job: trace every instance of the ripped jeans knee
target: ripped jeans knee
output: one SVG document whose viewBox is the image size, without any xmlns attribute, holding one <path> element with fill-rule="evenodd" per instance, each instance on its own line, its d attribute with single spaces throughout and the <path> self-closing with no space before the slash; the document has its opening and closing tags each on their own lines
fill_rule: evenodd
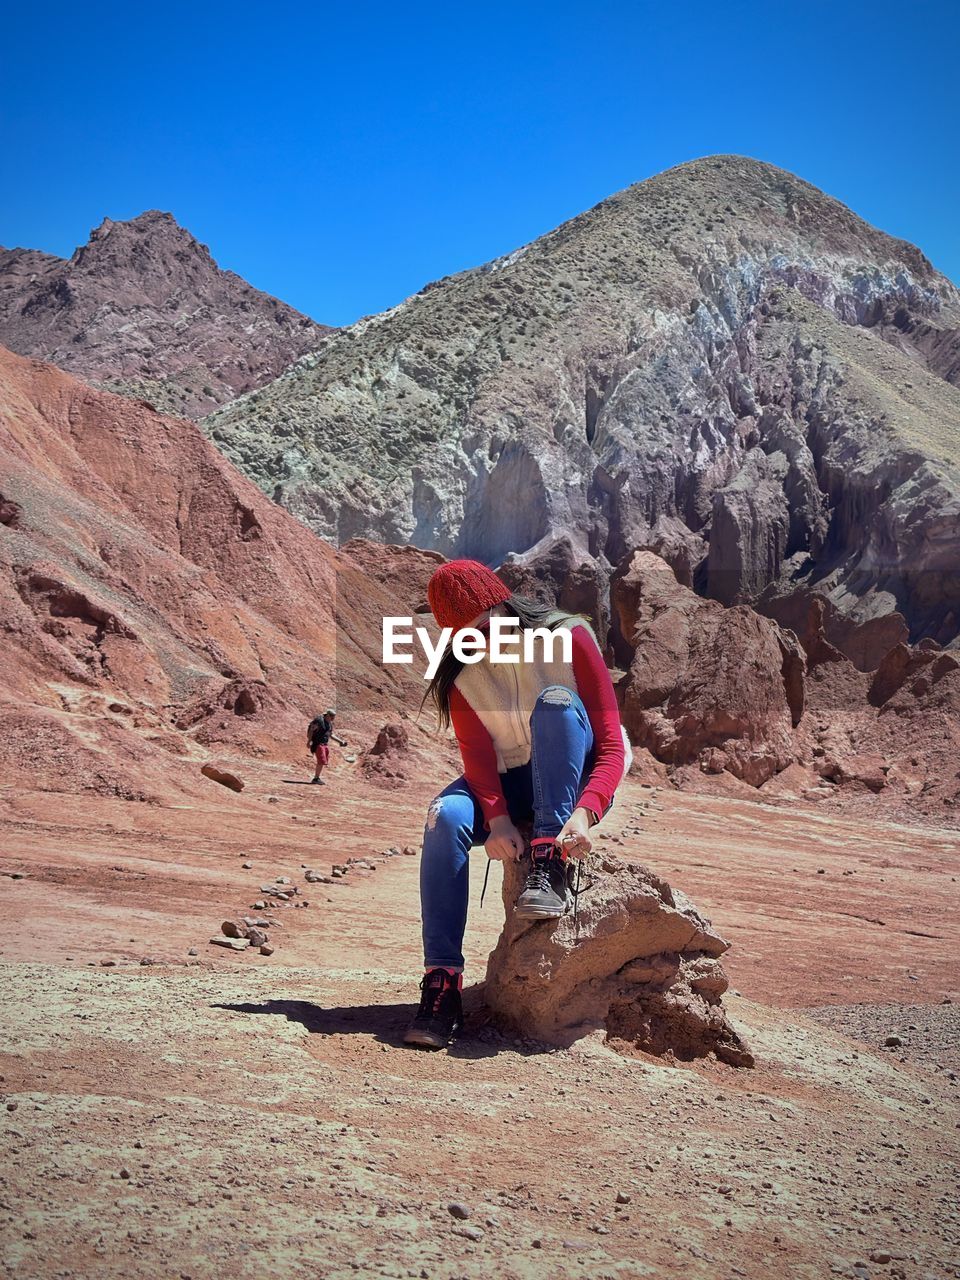
<svg viewBox="0 0 960 1280">
<path fill-rule="evenodd" d="M 436 827 L 438 822 L 443 812 L 444 796 L 440 795 L 432 800 L 427 810 L 425 831 L 433 831 Z"/>
<path fill-rule="evenodd" d="M 465 830 L 472 831 L 475 819 L 473 798 L 460 792 L 445 791 L 436 796 L 430 803 L 427 810 L 425 826 L 425 838 L 433 833 L 443 836 L 458 836 Z"/>
<path fill-rule="evenodd" d="M 551 685 L 542 690 L 537 700 L 538 705 L 566 707 L 572 706 L 576 695 L 572 690 L 565 686 L 559 685 Z"/>
</svg>

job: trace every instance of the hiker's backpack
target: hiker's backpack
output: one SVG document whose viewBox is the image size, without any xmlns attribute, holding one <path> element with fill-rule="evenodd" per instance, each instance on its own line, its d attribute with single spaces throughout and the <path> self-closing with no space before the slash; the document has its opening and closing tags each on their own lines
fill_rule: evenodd
<svg viewBox="0 0 960 1280">
<path fill-rule="evenodd" d="M 310 750 L 315 752 L 319 745 L 325 744 L 329 739 L 329 727 L 324 718 L 320 717 L 313 719 L 308 728 L 308 738 Z"/>
</svg>

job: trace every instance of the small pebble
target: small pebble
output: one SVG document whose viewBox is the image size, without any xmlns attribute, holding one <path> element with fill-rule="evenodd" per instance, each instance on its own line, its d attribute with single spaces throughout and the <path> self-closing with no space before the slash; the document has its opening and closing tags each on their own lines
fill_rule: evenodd
<svg viewBox="0 0 960 1280">
<path fill-rule="evenodd" d="M 448 1212 L 455 1218 L 461 1220 L 469 1219 L 471 1211 L 468 1206 L 460 1202 L 452 1202 L 448 1204 Z"/>
</svg>

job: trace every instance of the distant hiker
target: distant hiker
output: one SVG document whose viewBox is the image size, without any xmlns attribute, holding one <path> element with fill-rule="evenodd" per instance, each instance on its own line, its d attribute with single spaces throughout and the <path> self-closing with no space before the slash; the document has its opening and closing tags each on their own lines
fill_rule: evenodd
<svg viewBox="0 0 960 1280">
<path fill-rule="evenodd" d="M 492 571 L 475 561 L 459 560 L 439 566 L 428 583 L 429 604 L 440 627 L 475 628 L 488 636 L 480 661 L 467 665 L 448 648 L 428 689 L 442 725 L 453 727 L 462 755 L 463 775 L 444 789 L 429 806 L 423 840 L 420 887 L 425 969 L 419 1009 L 404 1038 L 409 1045 L 444 1048 L 462 1024 L 463 939 L 468 907 L 468 863 L 470 847 L 482 843 L 490 860 L 515 860 L 524 855 L 524 841 L 516 823 L 531 824 L 530 869 L 514 911 L 531 921 L 557 919 L 573 906 L 570 860 L 585 858 L 591 850 L 589 831 L 607 811 L 630 763 L 629 744 L 621 726 L 613 685 L 596 640 L 585 620 L 514 595 Z M 489 626 L 491 617 L 518 618 L 520 630 L 569 628 L 570 661 L 562 661 L 558 642 L 552 656 L 520 656 L 518 663 L 490 662 Z"/>
<path fill-rule="evenodd" d="M 322 716 L 315 717 L 308 727 L 307 739 L 308 749 L 315 755 L 315 771 L 312 784 L 325 786 L 325 781 L 321 776 L 322 771 L 329 761 L 329 743 L 331 739 L 344 747 L 348 742 L 332 731 L 336 714 L 334 709 L 327 709 Z"/>
</svg>

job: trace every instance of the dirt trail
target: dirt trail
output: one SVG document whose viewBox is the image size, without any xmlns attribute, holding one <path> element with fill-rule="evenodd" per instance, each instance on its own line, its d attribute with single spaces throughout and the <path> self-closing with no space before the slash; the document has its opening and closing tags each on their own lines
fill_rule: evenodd
<svg viewBox="0 0 960 1280">
<path fill-rule="evenodd" d="M 242 797 L 211 786 L 209 800 L 178 808 L 0 791 L 4 1004 L 0 1274 L 19 1277 L 314 1276 L 510 1277 L 949 1276 L 957 1272 L 957 1083 L 948 1045 L 957 1038 L 958 950 L 956 833 L 837 821 L 815 812 L 628 788 L 605 826 L 612 848 L 639 856 L 692 896 L 731 941 L 732 1014 L 759 1056 L 756 1071 L 623 1057 L 592 1041 L 565 1052 L 503 1038 L 479 1016 L 449 1054 L 412 1053 L 397 1043 L 417 991 L 417 858 L 399 856 L 331 885 L 303 883 L 301 862 L 321 868 L 417 840 L 427 791 L 378 792 L 334 772 L 326 789 L 288 786 L 274 767 L 248 768 Z M 247 909 L 279 874 L 298 882 L 308 909 L 282 908 L 273 957 L 223 952 L 207 943 L 222 919 Z M 474 859 L 467 977 L 478 979 L 499 927 L 496 892 L 477 910 L 483 855 Z M 833 1007 L 853 1039 L 820 1025 Z M 885 1034 L 902 1035 L 903 1047 L 883 1048 Z M 454 1201 L 470 1209 L 462 1221 L 447 1210 Z"/>
</svg>

